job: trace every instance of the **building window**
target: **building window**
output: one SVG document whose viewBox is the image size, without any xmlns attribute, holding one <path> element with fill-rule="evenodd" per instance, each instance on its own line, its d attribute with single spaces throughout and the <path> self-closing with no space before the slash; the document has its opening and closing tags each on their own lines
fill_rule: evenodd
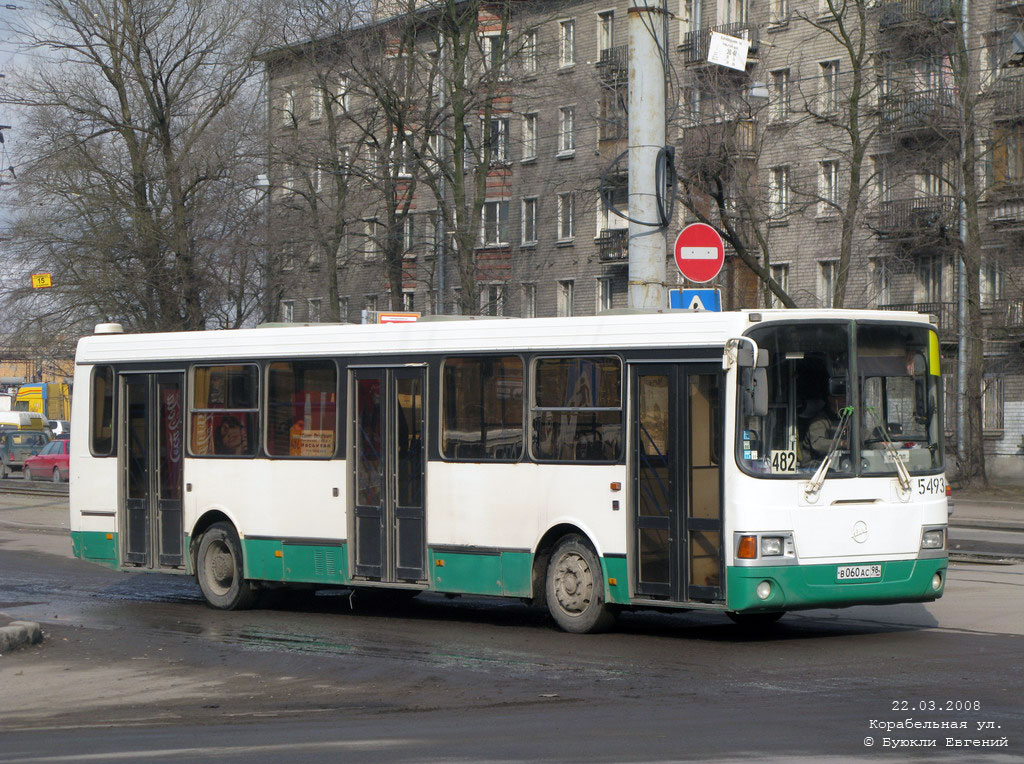
<svg viewBox="0 0 1024 764">
<path fill-rule="evenodd" d="M 789 18 L 789 0 L 770 0 L 769 15 L 769 23 L 774 24 L 782 24 L 787 22 Z"/>
<path fill-rule="evenodd" d="M 368 220 L 364 222 L 364 233 L 363 254 L 364 260 L 369 261 L 377 260 L 380 253 L 380 245 L 378 236 L 379 232 L 379 227 L 376 221 Z"/>
<path fill-rule="evenodd" d="M 310 89 L 310 121 L 315 122 L 322 119 L 324 112 L 324 105 L 328 98 L 329 94 L 324 86 L 316 82 L 312 82 Z"/>
<path fill-rule="evenodd" d="M 537 218 L 538 200 L 535 196 L 522 199 L 522 221 L 521 242 L 524 246 L 537 243 Z"/>
<path fill-rule="evenodd" d="M 349 84 L 347 76 L 339 76 L 337 80 L 335 96 L 332 100 L 332 108 L 335 114 L 340 114 L 349 110 Z"/>
<path fill-rule="evenodd" d="M 321 312 L 322 300 L 319 298 L 312 298 L 308 300 L 308 322 L 313 323 L 319 323 L 322 319 Z"/>
<path fill-rule="evenodd" d="M 531 283 L 524 283 L 521 288 L 521 300 L 520 313 L 523 318 L 531 318 L 536 317 L 536 285 Z"/>
<path fill-rule="evenodd" d="M 482 286 L 480 293 L 480 315 L 499 316 L 505 316 L 506 285 L 499 283 L 497 284 L 486 284 Z"/>
<path fill-rule="evenodd" d="M 369 314 L 373 314 L 377 312 L 379 303 L 377 294 L 365 295 L 365 312 Z M 372 321 L 374 317 L 370 316 L 367 318 Z"/>
<path fill-rule="evenodd" d="M 294 322 L 294 300 L 281 300 L 279 307 L 279 314 L 281 322 L 290 323 Z"/>
<path fill-rule="evenodd" d="M 537 137 L 538 115 L 535 113 L 524 114 L 523 121 L 522 150 L 522 161 L 533 160 L 537 154 Z"/>
<path fill-rule="evenodd" d="M 415 312 L 415 291 L 403 291 L 401 299 L 401 310 L 407 312 Z"/>
<path fill-rule="evenodd" d="M 485 150 L 489 150 L 490 163 L 506 163 L 509 158 L 509 118 L 490 118 L 489 127 L 485 127 L 483 138 Z"/>
<path fill-rule="evenodd" d="M 943 274 L 944 266 L 943 259 L 938 256 L 929 256 L 921 259 L 918 263 L 917 271 L 918 281 L 916 291 L 919 302 L 939 302 L 943 300 L 944 294 L 944 283 Z"/>
<path fill-rule="evenodd" d="M 528 75 L 535 74 L 538 69 L 538 33 L 536 29 L 531 29 L 524 32 L 521 56 L 523 69 L 524 73 Z"/>
<path fill-rule="evenodd" d="M 402 218 L 401 223 L 403 256 L 412 258 L 415 254 L 414 249 L 417 242 L 415 236 L 416 231 L 415 220 L 415 215 L 407 212 Z"/>
<path fill-rule="evenodd" d="M 522 359 L 516 356 L 445 358 L 442 369 L 441 453 L 446 459 L 466 459 L 475 461 L 516 460 L 521 456 L 524 440 L 524 371 Z"/>
<path fill-rule="evenodd" d="M 836 214 L 839 202 L 839 162 L 834 160 L 827 160 L 819 163 L 819 195 L 818 214 L 823 216 Z"/>
<path fill-rule="evenodd" d="M 559 194 L 557 198 L 557 213 L 558 241 L 573 241 L 575 234 L 574 195 L 570 192 Z"/>
<path fill-rule="evenodd" d="M 295 127 L 295 113 L 296 101 L 294 89 L 288 88 L 283 90 L 280 97 L 279 118 L 282 127 Z"/>
<path fill-rule="evenodd" d="M 769 213 L 771 218 L 779 219 L 787 215 L 790 201 L 790 170 L 788 166 L 777 166 L 770 169 L 769 196 Z"/>
<path fill-rule="evenodd" d="M 834 261 L 825 261 L 819 263 L 818 285 L 818 297 L 822 308 L 832 308 L 834 305 L 834 298 L 838 269 L 838 264 Z"/>
<path fill-rule="evenodd" d="M 892 304 L 892 272 L 888 260 L 881 258 L 871 260 L 871 278 L 875 304 L 878 307 L 884 306 Z"/>
<path fill-rule="evenodd" d="M 505 200 L 496 200 L 494 201 L 485 201 L 483 206 L 482 213 L 481 244 L 485 246 L 508 245 L 508 214 L 509 202 Z"/>
<path fill-rule="evenodd" d="M 608 276 L 604 276 L 596 278 L 596 303 L 595 307 L 597 313 L 605 312 L 612 309 L 612 277 Z"/>
<path fill-rule="evenodd" d="M 788 263 L 772 264 L 770 269 L 772 278 L 779 286 L 782 290 L 788 294 L 789 284 L 789 275 L 790 267 Z M 772 308 L 781 308 L 785 307 L 782 301 L 772 292 L 769 305 Z"/>
<path fill-rule="evenodd" d="M 500 77 L 504 77 L 507 73 L 506 60 L 507 36 L 499 33 L 493 33 L 482 36 L 482 52 L 485 69 L 488 73 L 495 72 Z"/>
<path fill-rule="evenodd" d="M 997 263 L 985 258 L 981 266 L 979 274 L 980 296 L 981 308 L 992 308 L 997 300 L 1001 298 L 1003 283 L 1002 272 Z"/>
<path fill-rule="evenodd" d="M 875 195 L 878 203 L 881 204 L 892 201 L 892 186 L 888 161 L 884 156 L 876 156 L 872 158 L 873 171 L 874 175 L 873 181 Z"/>
<path fill-rule="evenodd" d="M 557 294 L 556 315 L 560 317 L 568 317 L 574 315 L 574 280 L 559 280 L 557 286 Z"/>
<path fill-rule="evenodd" d="M 997 125 L 993 136 L 992 151 L 992 181 L 995 186 L 1020 186 L 1024 181 L 1024 124 L 1020 123 Z"/>
<path fill-rule="evenodd" d="M 597 14 L 597 27 L 598 53 L 614 48 L 614 10 L 609 10 Z"/>
<path fill-rule="evenodd" d="M 339 318 L 341 322 L 346 323 L 348 322 L 349 297 L 345 296 L 346 297 L 339 297 L 338 305 L 339 311 Z"/>
<path fill-rule="evenodd" d="M 559 109 L 559 155 L 569 155 L 573 153 L 575 149 L 574 120 L 574 116 L 575 110 L 573 106 L 566 106 Z"/>
<path fill-rule="evenodd" d="M 575 62 L 575 19 L 567 19 L 559 22 L 559 63 L 560 67 L 565 67 L 572 66 Z"/>
<path fill-rule="evenodd" d="M 982 409 L 983 429 L 996 431 L 1004 429 L 1003 413 L 1004 402 L 1003 377 L 985 376 L 982 397 Z"/>
<path fill-rule="evenodd" d="M 322 264 L 322 254 L 321 245 L 318 243 L 312 243 L 309 248 L 307 263 L 310 270 L 319 270 Z"/>
<path fill-rule="evenodd" d="M 834 115 L 839 111 L 840 103 L 839 70 L 839 60 L 820 62 L 821 77 L 820 90 L 819 109 L 823 115 Z"/>
<path fill-rule="evenodd" d="M 792 107 L 791 100 L 791 70 L 787 68 L 771 72 L 771 80 L 772 90 L 770 94 L 770 118 L 775 121 L 780 121 L 788 119 Z"/>
</svg>

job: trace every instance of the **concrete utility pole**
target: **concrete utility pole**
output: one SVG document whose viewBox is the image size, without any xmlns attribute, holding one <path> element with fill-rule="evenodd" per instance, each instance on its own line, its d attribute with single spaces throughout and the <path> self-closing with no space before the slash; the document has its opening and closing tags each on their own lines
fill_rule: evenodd
<svg viewBox="0 0 1024 764">
<path fill-rule="evenodd" d="M 655 224 L 659 219 L 657 199 L 656 167 L 659 152 L 666 144 L 666 96 L 664 63 L 666 12 L 661 5 L 648 4 L 647 0 L 638 0 L 638 4 L 628 9 L 629 53 L 628 184 L 629 198 L 629 217 L 628 306 L 632 308 L 666 308 L 666 239 L 664 227 Z"/>
</svg>

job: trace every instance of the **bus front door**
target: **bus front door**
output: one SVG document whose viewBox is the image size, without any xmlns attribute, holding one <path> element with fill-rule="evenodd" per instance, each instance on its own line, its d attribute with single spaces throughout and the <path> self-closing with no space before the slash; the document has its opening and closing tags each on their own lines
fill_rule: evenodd
<svg viewBox="0 0 1024 764">
<path fill-rule="evenodd" d="M 183 434 L 183 375 L 179 373 L 139 374 L 122 375 L 121 435 L 120 439 L 123 488 L 123 510 L 121 514 L 122 558 L 126 565 L 148 568 L 183 568 L 182 470 L 184 441 Z"/>
<path fill-rule="evenodd" d="M 723 424 L 721 368 L 711 364 L 658 363 L 632 365 L 632 503 L 635 591 L 638 597 L 686 602 L 714 602 L 724 599 L 721 504 L 721 449 Z"/>
<path fill-rule="evenodd" d="M 350 463 L 353 467 L 354 525 L 351 529 L 354 548 L 354 575 L 369 580 L 396 583 L 422 583 L 426 581 L 425 503 L 424 498 L 425 472 L 425 369 L 417 367 L 354 369 L 354 434 Z"/>
</svg>

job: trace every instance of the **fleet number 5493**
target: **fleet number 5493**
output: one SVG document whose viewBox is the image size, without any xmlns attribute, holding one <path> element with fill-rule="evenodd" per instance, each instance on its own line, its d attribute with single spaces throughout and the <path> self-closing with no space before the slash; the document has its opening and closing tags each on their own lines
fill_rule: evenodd
<svg viewBox="0 0 1024 764">
<path fill-rule="evenodd" d="M 917 493 L 920 495 L 945 495 L 946 489 L 945 477 L 934 477 L 932 478 L 917 478 Z"/>
</svg>

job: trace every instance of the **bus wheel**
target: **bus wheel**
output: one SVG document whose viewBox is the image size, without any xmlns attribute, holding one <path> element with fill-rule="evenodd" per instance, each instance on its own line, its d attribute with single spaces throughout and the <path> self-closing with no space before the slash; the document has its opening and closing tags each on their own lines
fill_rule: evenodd
<svg viewBox="0 0 1024 764">
<path fill-rule="evenodd" d="M 255 604 L 258 592 L 252 584 L 243 578 L 242 555 L 240 542 L 233 526 L 228 523 L 215 523 L 203 533 L 197 555 L 197 580 L 205 598 L 212 607 L 225 610 L 247 609 Z"/>
<path fill-rule="evenodd" d="M 762 628 L 767 627 L 777 622 L 785 613 L 780 611 L 779 612 L 757 613 L 744 613 L 728 612 L 727 615 L 733 622 L 742 627 L 747 628 Z"/>
<path fill-rule="evenodd" d="M 571 633 L 591 633 L 607 630 L 614 622 L 616 613 L 605 603 L 602 570 L 596 555 L 579 535 L 571 535 L 562 539 L 552 554 L 547 570 L 546 583 L 546 599 L 550 613 L 560 628 Z"/>
</svg>

